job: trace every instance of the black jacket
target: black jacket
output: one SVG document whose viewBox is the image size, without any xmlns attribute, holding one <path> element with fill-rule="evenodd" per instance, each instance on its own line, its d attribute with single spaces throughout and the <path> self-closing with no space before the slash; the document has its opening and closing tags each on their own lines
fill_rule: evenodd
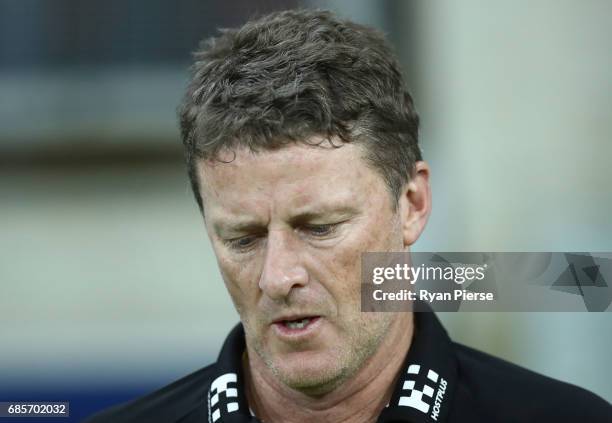
<svg viewBox="0 0 612 423">
<path fill-rule="evenodd" d="M 406 422 L 420 423 L 495 422 L 612 422 L 612 404 L 581 388 L 551 379 L 497 358 L 451 341 L 433 312 L 415 313 L 415 334 L 389 405 L 380 414 L 377 423 Z M 172 423 L 222 423 L 259 422 L 251 413 L 244 395 L 241 359 L 245 346 L 242 325 L 237 325 L 227 337 L 217 362 L 140 399 L 107 410 L 85 421 L 89 423 L 113 422 Z"/>
</svg>

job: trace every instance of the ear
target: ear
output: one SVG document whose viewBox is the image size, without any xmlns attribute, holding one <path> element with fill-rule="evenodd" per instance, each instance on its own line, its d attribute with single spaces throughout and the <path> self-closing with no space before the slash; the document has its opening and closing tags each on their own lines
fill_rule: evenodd
<svg viewBox="0 0 612 423">
<path fill-rule="evenodd" d="M 399 207 L 402 226 L 404 248 L 408 247 L 415 243 L 423 231 L 429 217 L 431 210 L 431 193 L 429 181 L 430 170 L 426 162 L 422 161 L 418 161 L 408 183 L 405 184 L 399 198 Z"/>
</svg>

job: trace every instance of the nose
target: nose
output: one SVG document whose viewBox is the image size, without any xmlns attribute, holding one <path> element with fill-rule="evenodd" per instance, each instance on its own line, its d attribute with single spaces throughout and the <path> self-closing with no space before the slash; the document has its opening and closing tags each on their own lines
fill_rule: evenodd
<svg viewBox="0 0 612 423">
<path fill-rule="evenodd" d="M 282 230 L 268 231 L 265 259 L 259 283 L 259 287 L 266 296 L 275 301 L 284 301 L 290 294 L 292 289 L 305 286 L 308 282 L 308 274 L 301 261 L 301 253 L 298 241 L 293 239 L 292 234 Z"/>
</svg>

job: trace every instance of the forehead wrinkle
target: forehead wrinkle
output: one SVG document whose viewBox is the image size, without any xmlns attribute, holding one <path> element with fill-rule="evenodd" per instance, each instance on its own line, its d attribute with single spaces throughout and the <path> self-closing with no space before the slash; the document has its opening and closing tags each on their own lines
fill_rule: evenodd
<svg viewBox="0 0 612 423">
<path fill-rule="evenodd" d="M 362 160 L 360 148 L 355 147 L 354 153 L 351 145 L 345 145 L 340 149 L 329 150 L 314 146 L 296 144 L 282 149 L 255 153 L 248 150 L 238 150 L 231 162 L 222 162 L 200 161 L 199 166 L 204 206 L 220 206 L 216 217 L 230 220 L 256 222 L 260 224 L 267 223 L 274 219 L 288 220 L 299 214 L 322 214 L 336 211 L 344 205 L 367 200 L 369 190 L 346 181 L 365 178 L 367 165 L 362 161 L 363 166 L 355 166 L 353 157 Z M 338 164 L 351 159 L 354 164 L 340 174 L 337 170 Z M 207 202 L 205 191 L 214 196 L 216 201 Z M 314 154 L 303 154 L 307 150 L 314 151 Z M 253 176 L 253 169 L 257 172 L 257 176 Z M 329 159 L 338 154 L 334 160 Z M 321 152 L 318 158 L 317 149 Z"/>
<path fill-rule="evenodd" d="M 258 199 L 256 203 L 265 203 L 262 205 L 254 204 L 247 199 L 240 198 L 231 200 L 229 195 L 219 197 L 213 206 L 211 203 L 212 211 L 210 221 L 215 229 L 228 229 L 233 230 L 237 228 L 257 227 L 259 228 L 267 226 L 271 215 L 270 211 L 272 207 L 263 199 Z"/>
</svg>

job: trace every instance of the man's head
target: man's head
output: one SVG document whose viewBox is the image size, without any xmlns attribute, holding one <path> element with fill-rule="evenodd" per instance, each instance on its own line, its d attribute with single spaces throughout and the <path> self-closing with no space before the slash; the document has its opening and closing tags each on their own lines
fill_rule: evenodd
<svg viewBox="0 0 612 423">
<path fill-rule="evenodd" d="M 254 151 L 277 149 L 289 143 L 306 142 L 316 135 L 344 143 L 361 143 L 365 148 L 365 159 L 384 179 L 392 195 L 396 198 L 421 155 L 418 145 L 418 118 L 411 98 L 404 85 L 399 65 L 382 34 L 367 27 L 338 19 L 326 11 L 286 11 L 268 15 L 248 23 L 236 30 L 224 30 L 221 36 L 204 41 L 195 55 L 191 81 L 179 111 L 181 130 L 192 187 L 198 204 L 203 208 L 195 165 L 200 159 L 217 158 L 221 150 L 244 146 Z"/>
<path fill-rule="evenodd" d="M 417 143 L 418 120 L 409 95 L 405 92 L 398 66 L 381 35 L 370 29 L 340 20 L 325 12 L 291 12 L 272 14 L 209 41 L 197 55 L 193 78 L 181 110 L 182 131 L 194 191 L 205 216 L 206 226 L 224 281 L 243 322 L 251 365 L 258 363 L 286 386 L 315 396 L 328 392 L 350 378 L 384 345 L 394 342 L 389 337 L 406 318 L 390 313 L 360 313 L 360 258 L 364 251 L 402 251 L 416 241 L 426 223 L 430 208 L 427 164 L 421 161 Z"/>
</svg>

